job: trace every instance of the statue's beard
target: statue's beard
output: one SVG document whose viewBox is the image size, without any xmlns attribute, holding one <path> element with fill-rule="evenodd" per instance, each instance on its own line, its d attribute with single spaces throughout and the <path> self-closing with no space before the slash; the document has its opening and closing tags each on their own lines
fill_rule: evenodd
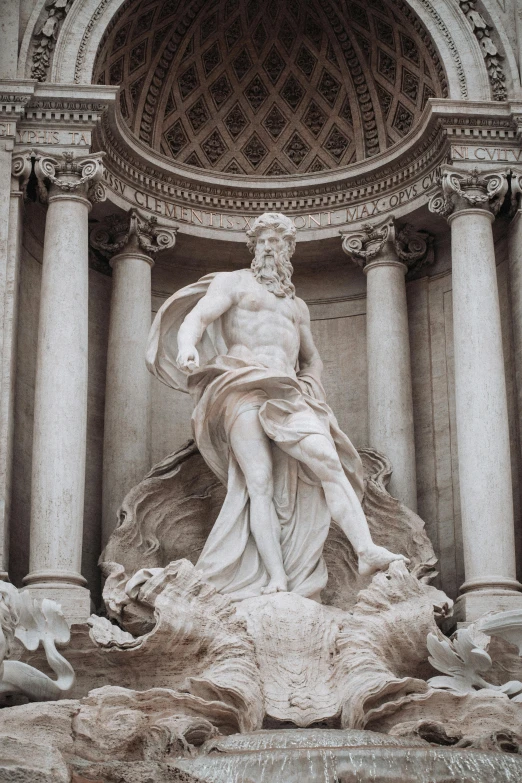
<svg viewBox="0 0 522 783">
<path fill-rule="evenodd" d="M 252 262 L 251 267 L 256 280 L 271 292 L 279 297 L 286 297 L 295 298 L 295 288 L 291 281 L 291 276 L 294 271 L 287 252 L 275 253 L 274 256 L 267 258 L 260 254 L 256 254 Z"/>
</svg>

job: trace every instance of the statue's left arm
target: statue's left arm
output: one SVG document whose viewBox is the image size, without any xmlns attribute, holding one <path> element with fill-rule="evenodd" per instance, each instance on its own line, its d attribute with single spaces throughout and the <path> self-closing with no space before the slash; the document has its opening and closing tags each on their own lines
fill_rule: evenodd
<svg viewBox="0 0 522 783">
<path fill-rule="evenodd" d="M 304 301 L 300 299 L 296 299 L 300 314 L 300 341 L 299 362 L 300 374 L 310 374 L 320 381 L 323 369 L 323 364 L 316 346 L 315 345 L 311 331 L 311 327 L 310 316 L 308 308 Z"/>
</svg>

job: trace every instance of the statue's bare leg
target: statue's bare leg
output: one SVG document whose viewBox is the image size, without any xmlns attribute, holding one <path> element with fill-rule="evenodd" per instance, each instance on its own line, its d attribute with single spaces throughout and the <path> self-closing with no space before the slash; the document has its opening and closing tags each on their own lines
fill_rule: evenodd
<svg viewBox="0 0 522 783">
<path fill-rule="evenodd" d="M 232 426 L 229 437 L 231 447 L 244 475 L 250 500 L 250 528 L 262 560 L 271 580 L 262 592 L 269 593 L 287 590 L 287 577 L 284 569 L 280 542 L 281 529 L 273 501 L 273 485 L 271 444 L 260 424 L 257 410 L 249 410 L 239 415 Z"/>
<path fill-rule="evenodd" d="M 364 512 L 355 492 L 345 474 L 335 447 L 326 436 L 318 434 L 305 436 L 298 444 L 289 446 L 281 443 L 281 448 L 310 468 L 321 482 L 325 495 L 326 502 L 333 519 L 341 528 L 352 545 L 358 557 L 359 573 L 366 575 L 384 569 L 394 560 L 409 561 L 402 555 L 393 553 L 383 547 L 377 546 L 372 540 Z"/>
</svg>

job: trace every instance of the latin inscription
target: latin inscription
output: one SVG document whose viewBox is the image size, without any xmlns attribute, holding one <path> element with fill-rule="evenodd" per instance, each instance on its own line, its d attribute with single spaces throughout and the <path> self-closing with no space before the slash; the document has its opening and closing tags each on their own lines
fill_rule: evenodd
<svg viewBox="0 0 522 783">
<path fill-rule="evenodd" d="M 522 162 L 522 149 L 511 148 L 459 145 L 452 146 L 451 151 L 452 160 L 457 161 L 461 161 L 466 160 L 480 162 L 495 163 Z"/>
<path fill-rule="evenodd" d="M 16 143 L 23 145 L 54 146 L 64 146 L 87 147 L 91 145 L 91 131 L 76 131 L 44 129 L 21 129 L 16 132 Z M 14 125 L 10 123 L 0 124 L 0 136 L 14 135 Z"/>
<path fill-rule="evenodd" d="M 191 225 L 217 229 L 242 231 L 250 228 L 255 216 L 233 215 L 184 206 L 174 203 L 133 188 L 105 169 L 104 176 L 107 187 L 118 195 L 134 203 L 139 207 L 153 214 Z M 336 210 L 298 215 L 292 217 L 297 230 L 318 229 L 349 224 L 376 217 L 411 201 L 434 186 L 437 180 L 438 170 L 434 170 L 415 183 L 392 194 L 368 201 L 355 206 Z"/>
</svg>

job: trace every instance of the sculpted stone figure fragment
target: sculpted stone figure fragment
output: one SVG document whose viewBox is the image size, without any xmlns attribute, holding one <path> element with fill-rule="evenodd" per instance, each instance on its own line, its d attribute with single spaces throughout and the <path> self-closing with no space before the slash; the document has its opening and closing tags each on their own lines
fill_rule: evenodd
<svg viewBox="0 0 522 783">
<path fill-rule="evenodd" d="M 196 566 L 206 581 L 235 600 L 286 590 L 317 600 L 328 579 L 322 551 L 332 518 L 341 528 L 357 553 L 360 573 L 367 575 L 405 558 L 373 543 L 361 504 L 364 489 L 362 463 L 353 445 L 342 431 L 326 401 L 321 381 L 322 363 L 312 337 L 307 305 L 295 295 L 290 258 L 295 248 L 296 229 L 285 215 L 268 213 L 257 218 L 248 234 L 248 247 L 256 254 L 249 269 L 211 274 L 174 294 L 159 310 L 151 330 L 147 358 L 148 368 L 166 385 L 191 393 L 195 403 L 192 421 L 196 443 L 204 459 L 228 489 L 226 499 Z"/>
</svg>

